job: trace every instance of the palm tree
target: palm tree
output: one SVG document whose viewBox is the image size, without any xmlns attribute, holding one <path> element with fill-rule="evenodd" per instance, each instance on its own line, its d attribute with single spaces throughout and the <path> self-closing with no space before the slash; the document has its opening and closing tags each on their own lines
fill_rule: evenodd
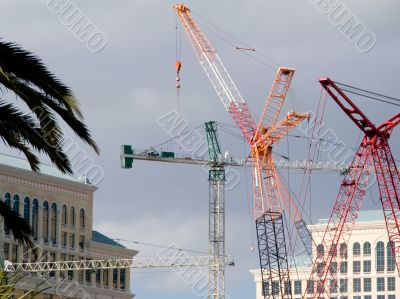
<svg viewBox="0 0 400 299">
<path fill-rule="evenodd" d="M 62 149 L 62 143 L 64 134 L 60 126 L 60 117 L 68 127 L 69 126 L 78 137 L 99 153 L 98 148 L 83 120 L 83 116 L 79 108 L 78 102 L 70 89 L 52 74 L 38 57 L 13 43 L 5 42 L 0 39 L 0 137 L 6 145 L 22 152 L 26 157 L 33 171 L 40 172 L 40 162 L 35 152 L 47 155 L 55 166 L 62 172 L 72 174 L 72 170 L 69 159 Z M 21 217 L 8 206 L 0 201 L 0 213 L 3 217 L 6 225 L 11 229 L 15 238 L 20 241 L 30 243 L 31 230 Z M 8 100 L 13 97 L 18 98 L 25 104 L 27 109 L 23 110 Z"/>
</svg>

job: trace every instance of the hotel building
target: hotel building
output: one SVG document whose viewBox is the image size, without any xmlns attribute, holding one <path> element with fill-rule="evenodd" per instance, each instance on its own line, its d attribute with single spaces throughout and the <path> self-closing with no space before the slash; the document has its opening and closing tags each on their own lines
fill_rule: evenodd
<svg viewBox="0 0 400 299">
<path fill-rule="evenodd" d="M 100 259 L 133 258 L 138 252 L 127 248 L 98 232 L 93 230 L 93 194 L 97 188 L 89 183 L 86 179 L 77 179 L 60 173 L 56 168 L 46 165 L 41 165 L 41 173 L 35 173 L 30 170 L 29 165 L 25 160 L 0 154 L 0 195 L 3 201 L 29 222 L 33 230 L 33 239 L 38 255 L 33 254 L 32 251 L 14 241 L 10 230 L 1 220 L 0 229 L 0 239 L 3 259 L 13 262 L 64 261 L 90 259 Z M 29 274 L 18 282 L 17 286 L 21 293 L 37 288 L 38 290 L 49 288 L 34 298 L 99 298 L 110 299 L 122 298 L 129 299 L 133 297 L 130 288 L 130 269 L 90 269 L 92 270 L 65 271 L 36 274 Z"/>
<path fill-rule="evenodd" d="M 371 210 L 360 212 L 353 231 L 347 246 L 339 243 L 337 255 L 340 260 L 339 270 L 335 262 L 331 267 L 331 271 L 337 272 L 337 281 L 329 281 L 328 283 L 333 286 L 332 299 L 393 299 L 400 298 L 400 280 L 396 269 L 394 257 L 390 248 L 386 227 L 382 210 Z M 291 288 L 293 298 L 298 299 L 302 298 L 305 293 L 307 298 L 311 298 L 314 291 L 317 286 L 310 278 L 311 268 L 311 262 L 308 256 L 300 255 L 290 259 L 296 261 L 296 268 L 293 264 L 290 268 Z M 320 243 L 327 224 L 328 219 L 322 219 L 316 224 L 308 226 L 317 245 L 313 250 L 313 260 L 317 255 L 322 256 L 328 254 L 326 249 Z M 266 286 L 262 286 L 261 278 L 259 270 L 250 270 L 256 283 L 256 299 L 263 298 L 264 291 L 268 293 L 279 288 Z"/>
</svg>

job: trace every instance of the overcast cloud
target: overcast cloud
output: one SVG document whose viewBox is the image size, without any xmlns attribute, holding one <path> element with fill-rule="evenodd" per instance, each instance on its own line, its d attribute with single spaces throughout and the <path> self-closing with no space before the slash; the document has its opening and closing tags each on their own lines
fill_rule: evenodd
<svg viewBox="0 0 400 299">
<path fill-rule="evenodd" d="M 119 149 L 120 144 L 130 144 L 138 148 L 146 148 L 171 138 L 157 123 L 158 118 L 177 108 L 175 85 L 175 19 L 172 9 L 173 1 L 136 0 L 132 1 L 74 1 L 77 7 L 107 36 L 108 42 L 100 52 L 92 53 L 58 18 L 42 1 L 2 0 L 0 14 L 3 40 L 16 42 L 40 56 L 52 71 L 73 89 L 82 106 L 86 121 L 101 149 L 101 155 L 97 158 L 88 147 L 83 147 L 104 170 L 105 176 L 94 198 L 94 227 L 111 237 L 167 245 L 173 243 L 185 248 L 207 251 L 207 232 L 208 190 L 207 173 L 197 166 L 136 162 L 132 170 L 120 170 Z M 395 0 L 371 1 L 342 1 L 376 37 L 376 45 L 368 53 L 362 53 L 308 0 L 253 0 L 247 1 L 222 0 L 218 1 L 185 1 L 193 12 L 223 29 L 280 64 L 297 68 L 285 110 L 315 111 L 321 89 L 317 80 L 319 76 L 329 76 L 336 80 L 396 97 L 400 96 L 399 76 L 400 28 L 399 20 L 400 2 Z M 227 292 L 231 299 L 253 298 L 255 290 L 249 270 L 258 266 L 257 251 L 251 252 L 253 228 L 246 200 L 251 194 L 246 194 L 245 172 L 240 170 L 242 180 L 237 188 L 227 193 L 227 253 L 235 256 L 236 266 L 227 270 Z M 182 58 L 180 110 L 182 117 L 188 120 L 193 127 L 210 120 L 233 124 L 198 63 L 186 38 L 182 34 Z M 244 55 L 210 33 L 206 32 L 244 97 L 258 118 L 274 76 L 274 71 Z M 192 292 L 172 271 L 132 271 L 132 289 L 138 298 L 196 298 Z M 338 173 L 315 175 L 312 187 L 312 221 L 327 217 L 339 187 L 340 177 Z M 359 131 L 329 98 L 324 120 L 348 146 L 357 147 L 360 137 Z M 371 119 L 379 123 L 398 112 L 398 107 L 360 100 L 356 101 Z M 289 138 L 289 145 L 283 141 L 277 151 L 299 159 L 306 157 L 306 142 Z M 238 155 L 244 156 L 242 141 L 228 139 L 221 132 L 222 148 Z M 124 242 L 129 247 L 140 250 L 140 256 L 154 256 L 158 249 Z M 393 133 L 391 143 L 394 155 L 399 158 L 399 129 Z M 374 208 L 377 196 L 376 190 L 372 190 L 373 200 L 367 198 L 363 208 Z M 289 174 L 295 190 L 302 174 Z M 252 177 L 247 173 L 249 185 Z"/>
</svg>

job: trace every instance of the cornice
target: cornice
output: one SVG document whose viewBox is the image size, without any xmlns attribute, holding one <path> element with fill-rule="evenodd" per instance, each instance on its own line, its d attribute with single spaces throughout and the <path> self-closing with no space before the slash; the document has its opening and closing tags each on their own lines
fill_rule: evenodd
<svg viewBox="0 0 400 299">
<path fill-rule="evenodd" d="M 97 188 L 96 186 L 83 184 L 83 183 L 76 182 L 48 175 L 14 167 L 0 164 L 0 181 L 12 184 L 17 184 L 38 190 L 46 191 L 74 197 L 82 199 L 89 199 L 92 194 Z"/>
</svg>

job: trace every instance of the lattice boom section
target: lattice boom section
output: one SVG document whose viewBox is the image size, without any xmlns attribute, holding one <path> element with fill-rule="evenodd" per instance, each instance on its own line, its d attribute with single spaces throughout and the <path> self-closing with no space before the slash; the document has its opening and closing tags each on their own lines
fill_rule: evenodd
<svg viewBox="0 0 400 299">
<path fill-rule="evenodd" d="M 208 256 L 185 256 L 181 257 L 165 257 L 153 258 L 131 259 L 120 259 L 98 260 L 88 260 L 66 261 L 48 262 L 26 263 L 11 263 L 6 260 L 5 267 L 5 271 L 10 272 L 15 272 L 19 271 L 26 272 L 40 272 L 59 271 L 82 270 L 105 269 L 130 268 L 158 268 L 169 267 L 178 268 L 199 266 L 203 267 L 208 266 L 216 260 Z M 233 265 L 234 263 L 233 258 L 229 256 L 221 257 L 221 261 L 216 261 L 219 263 L 221 262 L 227 265 Z"/>
</svg>

